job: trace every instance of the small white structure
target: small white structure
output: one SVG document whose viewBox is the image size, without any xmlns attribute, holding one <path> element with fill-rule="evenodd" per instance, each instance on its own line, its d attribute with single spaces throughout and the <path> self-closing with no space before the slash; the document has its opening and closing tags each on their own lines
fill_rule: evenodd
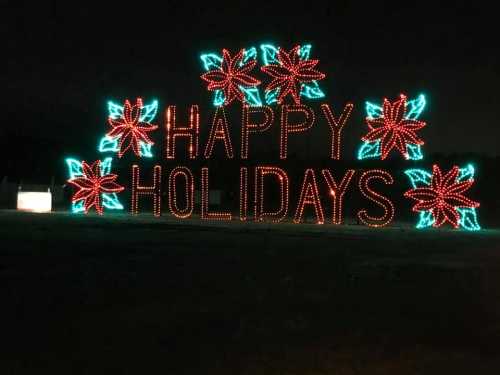
<svg viewBox="0 0 500 375">
<path fill-rule="evenodd" d="M 19 191 L 18 190 L 17 197 L 17 210 L 33 212 L 41 213 L 46 212 L 50 212 L 52 208 L 52 195 L 50 189 L 46 192 Z"/>
</svg>

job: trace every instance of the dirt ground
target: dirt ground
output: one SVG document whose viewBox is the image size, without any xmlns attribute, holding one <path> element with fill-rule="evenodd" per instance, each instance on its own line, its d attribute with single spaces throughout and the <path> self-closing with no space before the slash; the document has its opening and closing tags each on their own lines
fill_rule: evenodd
<svg viewBox="0 0 500 375">
<path fill-rule="evenodd" d="M 418 231 L 404 225 L 376 230 L 358 226 L 228 223 L 213 223 L 196 220 L 180 221 L 167 217 L 116 215 L 100 217 L 71 215 L 66 213 L 36 214 L 0 210 L 0 335 L 3 348 L 0 355 L 0 374 L 224 374 L 500 374 L 500 229 L 487 229 L 474 233 L 440 230 Z"/>
</svg>

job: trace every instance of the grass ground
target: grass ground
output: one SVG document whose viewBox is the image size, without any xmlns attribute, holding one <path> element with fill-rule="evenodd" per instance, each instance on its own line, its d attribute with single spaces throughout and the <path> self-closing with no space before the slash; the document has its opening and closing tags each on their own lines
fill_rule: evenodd
<svg viewBox="0 0 500 375">
<path fill-rule="evenodd" d="M 249 374 L 500 374 L 500 230 L 484 230 L 477 234 L 444 230 L 417 231 L 403 226 L 376 230 L 355 226 L 231 223 L 212 223 L 126 215 L 81 217 L 63 213 L 35 214 L 0 211 L 0 337 L 4 345 L 0 357 L 0 374 L 48 373 L 55 374 Z"/>
</svg>

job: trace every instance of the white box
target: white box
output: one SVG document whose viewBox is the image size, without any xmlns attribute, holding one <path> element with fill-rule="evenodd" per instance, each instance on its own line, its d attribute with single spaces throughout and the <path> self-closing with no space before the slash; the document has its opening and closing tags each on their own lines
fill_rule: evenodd
<svg viewBox="0 0 500 375">
<path fill-rule="evenodd" d="M 17 196 L 17 210 L 35 212 L 41 213 L 44 212 L 50 212 L 52 207 L 52 194 L 49 192 L 38 192 L 18 191 Z"/>
</svg>

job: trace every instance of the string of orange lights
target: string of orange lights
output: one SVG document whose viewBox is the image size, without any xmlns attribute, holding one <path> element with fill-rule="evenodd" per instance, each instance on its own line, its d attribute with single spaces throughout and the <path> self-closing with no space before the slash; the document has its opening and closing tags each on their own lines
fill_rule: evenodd
<svg viewBox="0 0 500 375">
<path fill-rule="evenodd" d="M 152 197 L 153 201 L 153 215 L 159 217 L 161 213 L 161 173 L 162 169 L 160 165 L 153 166 L 153 184 L 148 186 L 140 185 L 140 167 L 137 165 L 133 165 L 132 168 L 131 199 L 131 214 L 139 214 L 139 196 Z"/>
<path fill-rule="evenodd" d="M 176 106 L 168 106 L 165 113 L 166 141 L 165 139 L 166 151 L 166 159 L 175 159 L 175 142 L 177 138 L 187 138 L 189 146 L 188 149 L 188 154 L 190 159 L 195 159 L 198 155 L 199 133 L 200 129 L 199 128 L 199 109 L 197 105 L 192 105 L 189 110 L 189 126 L 178 126 L 176 122 Z"/>
</svg>

